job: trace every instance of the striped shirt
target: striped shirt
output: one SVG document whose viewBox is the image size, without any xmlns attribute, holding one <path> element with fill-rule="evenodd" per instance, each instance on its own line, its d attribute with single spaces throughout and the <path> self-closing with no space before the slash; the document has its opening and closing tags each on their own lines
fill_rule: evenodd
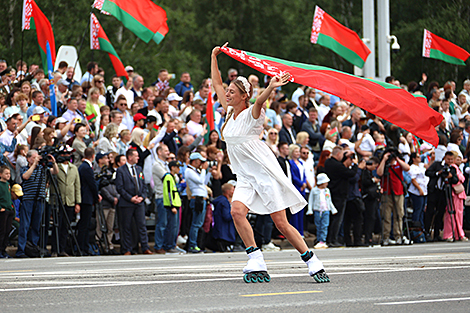
<svg viewBox="0 0 470 313">
<path fill-rule="evenodd" d="M 24 195 L 22 200 L 35 200 L 38 198 L 45 199 L 46 195 L 46 177 L 45 172 L 42 165 L 38 164 L 34 170 L 32 174 L 28 180 L 23 180 L 22 186 Z M 30 167 L 26 166 L 21 169 L 20 174 L 22 177 L 25 172 L 27 172 Z M 39 189 L 39 194 L 38 191 L 38 187 L 41 182 L 41 185 Z"/>
</svg>

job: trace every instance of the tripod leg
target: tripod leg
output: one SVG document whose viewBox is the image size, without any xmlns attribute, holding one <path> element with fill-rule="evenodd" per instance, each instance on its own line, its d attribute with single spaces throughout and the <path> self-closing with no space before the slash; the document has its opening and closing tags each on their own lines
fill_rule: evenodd
<svg viewBox="0 0 470 313">
<path fill-rule="evenodd" d="M 55 235 L 55 239 L 56 249 L 57 249 L 56 253 L 60 253 L 61 252 L 60 241 L 60 237 L 59 239 L 60 233 L 59 229 L 60 225 L 60 218 L 57 205 L 56 202 L 55 202 L 51 207 L 53 219 L 53 231 Z"/>
</svg>

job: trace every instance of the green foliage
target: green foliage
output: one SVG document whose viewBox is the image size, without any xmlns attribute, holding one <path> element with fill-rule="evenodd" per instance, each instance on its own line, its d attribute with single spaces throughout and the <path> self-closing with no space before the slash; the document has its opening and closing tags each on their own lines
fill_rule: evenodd
<svg viewBox="0 0 470 313">
<path fill-rule="evenodd" d="M 311 44 L 309 40 L 314 8 L 316 3 L 341 23 L 362 35 L 362 0 L 318 0 L 314 2 L 307 0 L 276 0 L 272 1 L 252 0 L 160 0 L 155 2 L 167 11 L 169 32 L 160 45 L 152 42 L 145 44 L 113 17 L 100 14 L 97 10 L 93 10 L 124 64 L 131 64 L 137 72 L 143 75 L 147 84 L 155 81 L 159 69 L 166 68 L 178 78 L 170 83 L 174 85 L 183 71 L 190 71 L 196 88 L 202 79 L 210 75 L 210 53 L 213 47 L 229 41 L 231 47 L 300 62 L 322 65 L 352 73 L 353 66 L 326 48 Z M 389 2 L 391 7 L 391 33 L 398 37 L 402 49 L 392 56 L 392 74 L 403 83 L 419 79 L 423 70 L 428 74 L 429 80 L 436 80 L 443 84 L 447 79 L 457 80 L 459 89 L 463 80 L 468 77 L 468 69 L 421 57 L 423 32 L 424 28 L 470 51 L 470 5 L 467 0 L 434 1 L 429 0 L 417 1 L 394 0 Z M 105 69 L 108 83 L 114 73 L 111 63 L 106 53 L 101 51 L 91 51 L 89 47 L 89 15 L 93 0 L 64 1 L 50 0 L 36 0 L 38 5 L 51 22 L 54 30 L 57 50 L 61 45 L 74 45 L 78 49 L 85 33 L 80 56 L 83 71 L 88 61 L 95 60 Z M 22 37 L 21 26 L 22 0 L 0 0 L 0 7 L 4 8 L 4 18 L 0 20 L 0 58 L 4 58 L 12 65 L 21 58 L 21 47 Z M 24 31 L 23 58 L 27 63 L 41 63 L 35 31 Z M 237 69 L 246 76 L 256 71 L 222 55 L 219 59 L 223 77 L 231 66 Z"/>
</svg>

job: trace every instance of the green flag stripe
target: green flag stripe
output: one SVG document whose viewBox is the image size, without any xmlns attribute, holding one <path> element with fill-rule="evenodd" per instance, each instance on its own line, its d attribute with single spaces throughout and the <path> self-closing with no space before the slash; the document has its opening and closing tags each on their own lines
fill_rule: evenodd
<svg viewBox="0 0 470 313">
<path fill-rule="evenodd" d="M 164 39 L 164 35 L 163 35 L 158 32 L 157 32 L 152 39 L 158 44 Z"/>
<path fill-rule="evenodd" d="M 341 44 L 333 38 L 324 34 L 320 33 L 318 37 L 317 44 L 321 45 L 330 49 L 354 65 L 360 68 L 364 67 L 364 62 L 357 53 Z"/>
<path fill-rule="evenodd" d="M 107 41 L 103 38 L 98 38 L 100 46 L 100 50 L 106 51 L 107 52 L 113 55 L 121 61 L 121 60 L 116 52 L 114 48 L 109 41 Z"/>
<path fill-rule="evenodd" d="M 438 59 L 448 63 L 459 65 L 466 65 L 466 63 L 460 59 L 453 57 L 444 53 L 440 51 L 435 49 L 431 49 L 430 52 L 430 58 Z"/>
<path fill-rule="evenodd" d="M 107 12 L 108 12 L 122 22 L 125 26 L 127 28 L 133 32 L 137 36 L 145 42 L 148 43 L 154 36 L 153 32 L 138 21 L 131 15 L 122 9 L 114 3 L 110 1 L 105 1 L 102 9 Z"/>
<path fill-rule="evenodd" d="M 321 66 L 295 62 L 262 55 L 251 52 L 245 52 L 247 55 L 255 57 L 262 60 L 267 60 L 283 64 L 289 66 L 295 67 L 307 70 L 322 71 L 329 71 L 339 73 L 343 75 L 348 75 L 356 77 L 357 76 L 326 67 Z M 387 89 L 400 89 L 400 87 L 387 83 L 367 78 L 362 78 L 377 84 Z"/>
</svg>

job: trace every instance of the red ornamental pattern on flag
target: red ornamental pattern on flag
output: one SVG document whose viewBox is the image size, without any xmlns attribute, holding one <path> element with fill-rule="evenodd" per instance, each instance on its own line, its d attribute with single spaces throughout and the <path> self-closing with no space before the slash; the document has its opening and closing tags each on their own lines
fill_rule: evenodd
<svg viewBox="0 0 470 313">
<path fill-rule="evenodd" d="M 105 0 L 95 0 L 93 6 L 94 7 L 99 10 L 101 11 L 99 12 L 106 15 L 110 15 L 110 13 L 103 10 L 102 9 L 103 5 Z"/>
<path fill-rule="evenodd" d="M 286 73 L 278 68 L 258 58 L 246 54 L 245 51 L 233 49 L 229 47 L 222 47 L 221 50 L 228 54 L 248 63 L 247 65 L 262 72 L 266 72 L 270 76 L 274 77 L 275 76 L 281 76 Z M 289 81 L 292 82 L 294 81 L 292 74 Z"/>
<path fill-rule="evenodd" d="M 32 0 L 24 0 L 23 6 L 22 25 L 22 30 L 30 30 L 30 22 L 32 15 L 33 8 L 32 7 Z"/>
<path fill-rule="evenodd" d="M 431 44 L 432 40 L 431 33 L 427 30 L 425 28 L 424 33 L 424 39 L 423 52 L 423 56 L 429 58 L 430 56 Z"/>
<path fill-rule="evenodd" d="M 99 28 L 100 28 L 100 24 L 95 15 L 93 14 L 91 14 L 91 19 L 90 24 L 91 22 L 90 32 L 90 36 L 91 38 L 90 43 L 91 45 L 91 49 L 100 50 L 100 46 L 98 38 Z"/>
<path fill-rule="evenodd" d="M 325 11 L 320 8 L 321 7 L 316 6 L 313 23 L 312 25 L 311 42 L 315 44 L 317 43 L 318 38 L 321 28 Z"/>
</svg>

